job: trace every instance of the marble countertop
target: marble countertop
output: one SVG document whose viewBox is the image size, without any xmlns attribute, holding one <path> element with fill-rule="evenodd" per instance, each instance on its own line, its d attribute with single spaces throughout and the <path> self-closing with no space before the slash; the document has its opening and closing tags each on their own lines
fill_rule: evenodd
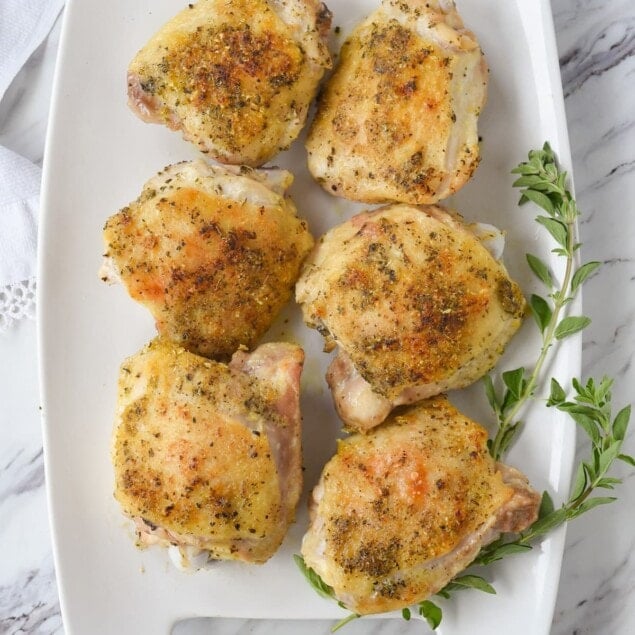
<svg viewBox="0 0 635 635">
<path fill-rule="evenodd" d="M 603 271 L 585 285 L 585 313 L 594 320 L 584 335 L 583 376 L 615 376 L 614 402 L 621 406 L 632 400 L 635 372 L 632 362 L 635 340 L 635 6 L 631 0 L 552 0 L 579 208 L 584 210 L 580 230 L 586 259 L 604 262 Z M 63 633 L 48 526 L 37 388 L 35 324 L 26 320 L 0 336 L 0 559 L 0 633 Z M 624 465 L 617 468 L 625 482 L 617 491 L 620 501 L 587 514 L 570 524 L 552 628 L 553 635 L 613 634 L 629 635 L 635 630 L 635 474 Z M 56 50 L 60 32 L 60 19 L 46 42 L 37 50 L 0 103 L 0 143 L 41 164 Z M 328 632 L 329 622 L 311 621 L 198 620 L 179 624 L 173 632 L 180 635 L 256 633 L 317 635 Z M 349 624 L 347 634 L 375 633 L 384 635 L 421 632 L 418 624 L 381 620 Z M 635 453 L 635 436 L 629 435 L 624 451 Z M 587 448 L 580 438 L 579 455 Z"/>
</svg>

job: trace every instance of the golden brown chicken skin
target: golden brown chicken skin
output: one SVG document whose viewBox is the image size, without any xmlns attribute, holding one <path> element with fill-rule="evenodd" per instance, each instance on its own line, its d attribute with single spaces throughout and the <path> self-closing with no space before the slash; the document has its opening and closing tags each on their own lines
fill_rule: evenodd
<svg viewBox="0 0 635 635">
<path fill-rule="evenodd" d="M 457 191 L 469 180 L 479 161 L 477 120 L 486 98 L 487 67 L 475 36 L 465 28 L 452 2 L 383 0 L 380 7 L 355 29 L 342 48 L 338 64 L 323 93 L 306 143 L 309 169 L 316 180 L 332 194 L 364 202 L 434 203 Z"/>
<path fill-rule="evenodd" d="M 125 514 L 135 520 L 141 544 L 178 545 L 185 557 L 204 552 L 211 558 L 264 562 L 278 549 L 294 516 L 302 485 L 300 434 L 299 382 L 304 356 L 302 350 L 293 344 L 267 343 L 250 354 L 239 351 L 228 366 L 196 356 L 160 337 L 122 363 L 119 380 L 118 406 L 112 456 L 115 473 L 115 495 Z"/>
<path fill-rule="evenodd" d="M 105 264 L 101 271 L 102 279 L 111 282 L 121 279 L 132 298 L 148 307 L 155 319 L 158 331 L 197 354 L 227 360 L 241 345 L 251 348 L 269 327 L 291 294 L 303 260 L 314 243 L 306 224 L 297 216 L 294 204 L 283 193 L 293 180 L 289 172 L 281 170 L 228 169 L 195 161 L 171 165 L 147 182 L 139 198 L 109 219 L 104 228 Z"/>
<path fill-rule="evenodd" d="M 185 9 L 162 27 L 131 62 L 128 73 L 129 106 L 144 121 L 164 124 L 173 129 L 182 131 L 184 137 L 221 162 L 259 166 L 296 139 L 305 121 L 309 105 L 317 90 L 318 83 L 331 61 L 326 45 L 331 16 L 327 8 L 315 0 L 200 0 Z"/>
<path fill-rule="evenodd" d="M 367 430 L 382 422 L 394 406 L 414 402 L 448 390 L 468 386 L 490 370 L 521 323 L 525 302 L 518 286 L 467 225 L 457 216 L 438 206 L 416 207 L 400 204 L 362 213 L 327 232 L 318 242 L 305 263 L 296 287 L 296 299 L 302 306 L 305 322 L 325 334 L 329 347 L 338 346 L 338 354 L 328 371 L 327 377 L 338 412 L 348 429 Z"/>
<path fill-rule="evenodd" d="M 339 442 L 337 453 L 326 465 L 311 502 L 311 525 L 303 540 L 302 553 L 306 564 L 316 572 L 347 608 L 361 615 L 400 609 L 421 601 L 440 590 L 475 558 L 481 547 L 497 538 L 501 532 L 520 532 L 537 518 L 540 495 L 530 487 L 525 477 L 515 469 L 494 462 L 486 447 L 487 433 L 483 428 L 457 411 L 442 395 L 392 415 L 383 425 L 367 435 L 353 435 Z"/>
</svg>

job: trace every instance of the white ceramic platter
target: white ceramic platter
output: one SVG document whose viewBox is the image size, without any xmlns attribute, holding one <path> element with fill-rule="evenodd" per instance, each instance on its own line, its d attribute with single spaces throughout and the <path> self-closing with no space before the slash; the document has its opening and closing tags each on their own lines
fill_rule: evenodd
<svg viewBox="0 0 635 635">
<path fill-rule="evenodd" d="M 346 614 L 335 603 L 316 596 L 291 561 L 308 523 L 303 499 L 297 521 L 277 555 L 263 567 L 221 562 L 208 570 L 186 574 L 174 569 L 162 549 L 136 550 L 130 524 L 123 519 L 112 496 L 113 477 L 109 453 L 119 363 L 153 337 L 153 322 L 145 310 L 130 300 L 122 288 L 102 285 L 97 274 L 102 255 L 101 229 L 106 218 L 137 196 L 143 183 L 166 164 L 197 156 L 176 132 L 140 122 L 126 107 L 126 70 L 129 60 L 163 22 L 185 6 L 181 0 L 71 0 L 67 5 L 46 154 L 41 226 L 39 302 L 41 370 L 47 478 L 58 576 L 65 627 L 69 635 L 167 634 L 176 620 L 196 616 L 272 618 L 339 618 Z M 550 253 L 551 245 L 533 219 L 536 210 L 517 207 L 510 171 L 532 149 L 549 140 L 567 169 L 570 159 L 552 19 L 548 0 L 458 0 L 463 19 L 477 33 L 491 68 L 489 100 L 481 120 L 482 162 L 473 180 L 451 202 L 468 220 L 492 223 L 507 231 L 506 264 L 527 295 L 537 290 L 523 256 L 528 250 L 552 261 L 555 272 L 561 269 Z M 444 603 L 443 634 L 549 633 L 565 533 L 559 530 L 529 554 L 511 558 L 489 569 L 488 575 L 499 592 L 494 596 L 467 591 Z M 334 450 L 339 428 L 323 378 L 328 356 L 322 352 L 322 337 L 302 326 L 297 307 L 290 306 L 268 337 L 299 340 L 308 352 L 303 382 L 305 496 Z M 568 490 L 575 431 L 562 416 L 537 404 L 527 415 L 526 428 L 507 460 L 524 471 L 538 489 L 548 489 L 560 500 Z M 329 196 L 313 183 L 306 171 L 302 141 L 274 161 L 297 175 L 291 193 L 316 237 L 360 207 Z M 336 51 L 353 24 L 377 6 L 372 0 L 329 0 L 340 35 L 332 38 Z M 502 368 L 532 363 L 540 342 L 529 319 L 508 349 Z M 580 340 L 566 340 L 549 372 L 565 381 L 580 370 Z M 468 413 L 486 423 L 490 421 L 480 385 L 451 397 Z"/>
</svg>

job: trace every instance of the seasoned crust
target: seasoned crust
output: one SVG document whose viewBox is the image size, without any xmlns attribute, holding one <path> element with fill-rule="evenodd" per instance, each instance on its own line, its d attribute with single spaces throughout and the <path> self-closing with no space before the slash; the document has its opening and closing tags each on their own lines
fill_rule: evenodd
<svg viewBox="0 0 635 635">
<path fill-rule="evenodd" d="M 300 348 L 289 344 L 268 344 L 258 349 L 260 356 L 275 354 L 273 374 L 278 370 L 284 375 L 273 382 L 267 382 L 243 367 L 242 358 L 229 366 L 199 357 L 163 338 L 157 338 L 122 364 L 119 378 L 117 423 L 113 439 L 112 458 L 115 474 L 115 496 L 127 515 L 137 520 L 138 529 L 159 542 L 207 550 L 212 558 L 263 562 L 271 556 L 280 544 L 293 517 L 301 489 L 299 402 L 287 394 L 298 382 L 304 355 Z"/>
<path fill-rule="evenodd" d="M 139 198 L 107 220 L 104 230 L 105 258 L 110 260 L 132 298 L 147 306 L 155 318 L 158 331 L 196 353 L 225 360 L 241 346 L 252 347 L 268 328 L 291 294 L 303 260 L 314 243 L 305 222 L 296 216 L 295 205 L 282 194 L 292 180 L 291 174 L 282 170 L 242 170 L 208 166 L 202 160 L 171 165 L 146 183 Z M 105 270 L 103 279 L 110 280 L 110 274 Z"/>
<path fill-rule="evenodd" d="M 221 162 L 259 166 L 292 142 L 304 124 L 308 108 L 324 70 L 331 65 L 325 40 L 330 24 L 330 14 L 325 6 L 312 0 L 201 0 L 171 19 L 132 60 L 128 72 L 129 105 L 144 121 L 164 124 L 173 129 L 182 131 L 184 137 Z"/>
<path fill-rule="evenodd" d="M 337 453 L 326 465 L 311 501 L 311 525 L 303 541 L 302 554 L 307 565 L 316 571 L 323 581 L 334 589 L 335 595 L 350 610 L 360 614 L 378 613 L 403 608 L 425 599 L 439 590 L 474 559 L 481 547 L 511 528 L 509 518 L 514 517 L 514 531 L 521 531 L 536 519 L 541 497 L 519 472 L 494 462 L 486 447 L 487 431 L 460 413 L 441 395 L 393 414 L 370 435 L 352 435 L 339 443 Z"/>
<path fill-rule="evenodd" d="M 423 398 L 451 388 L 463 387 L 479 378 L 493 366 L 507 342 L 520 325 L 526 304 L 518 286 L 467 227 L 440 207 L 395 205 L 364 213 L 332 229 L 323 236 L 305 263 L 302 274 L 296 286 L 296 300 L 302 305 L 305 322 L 326 332 L 345 351 L 357 370 L 375 392 L 394 402 L 405 388 L 430 386 L 430 391 L 418 397 Z"/>
<path fill-rule="evenodd" d="M 437 3 L 409 2 L 391 2 L 384 0 L 382 7 L 356 28 L 342 47 L 339 62 L 323 93 L 306 143 L 309 169 L 316 180 L 332 194 L 369 203 L 396 201 L 417 204 L 437 202 L 455 192 L 467 182 L 479 163 L 477 119 L 484 104 L 487 81 L 487 67 L 473 34 L 466 30 L 454 8 L 442 10 Z"/>
</svg>

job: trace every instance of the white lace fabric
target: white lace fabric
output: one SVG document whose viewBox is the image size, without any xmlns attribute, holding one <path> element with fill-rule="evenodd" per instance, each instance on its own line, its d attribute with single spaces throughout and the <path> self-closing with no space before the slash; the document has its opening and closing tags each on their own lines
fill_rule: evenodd
<svg viewBox="0 0 635 635">
<path fill-rule="evenodd" d="M 41 172 L 38 166 L 6 147 L 0 145 L 0 334 L 17 321 L 35 316 L 35 286 L 37 223 Z M 0 0 L 0 101 L 4 96 L 7 89 L 32 54 L 49 33 L 63 5 L 63 0 Z"/>
<path fill-rule="evenodd" d="M 20 282 L 0 287 L 0 333 L 4 332 L 15 322 L 26 318 L 35 319 L 35 308 L 36 282 L 34 277 Z"/>
</svg>

